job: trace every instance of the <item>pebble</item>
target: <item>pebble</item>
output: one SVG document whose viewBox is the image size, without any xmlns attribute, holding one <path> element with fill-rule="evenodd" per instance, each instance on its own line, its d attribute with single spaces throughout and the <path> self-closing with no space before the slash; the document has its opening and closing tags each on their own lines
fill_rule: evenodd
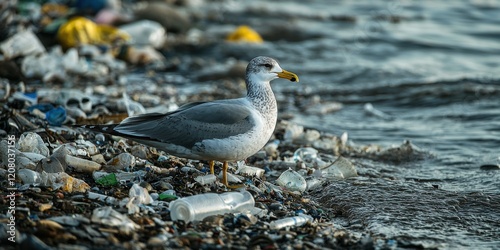
<svg viewBox="0 0 500 250">
<path fill-rule="evenodd" d="M 48 173 L 54 173 L 63 172 L 67 169 L 61 163 L 57 157 L 52 156 L 47 158 L 46 158 L 41 161 L 41 167 L 40 172 L 43 171 L 47 172 Z"/>
</svg>

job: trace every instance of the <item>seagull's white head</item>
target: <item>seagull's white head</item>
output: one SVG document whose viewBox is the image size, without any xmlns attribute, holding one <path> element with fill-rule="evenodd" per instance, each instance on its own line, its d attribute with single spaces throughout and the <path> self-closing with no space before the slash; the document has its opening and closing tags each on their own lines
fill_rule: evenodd
<svg viewBox="0 0 500 250">
<path fill-rule="evenodd" d="M 248 65 L 246 71 L 247 71 L 247 75 L 251 81 L 260 82 L 269 82 L 274 79 L 278 78 L 282 78 L 287 79 L 293 82 L 298 82 L 299 80 L 298 76 L 294 73 L 284 70 L 281 68 L 277 61 L 269 57 L 260 56 L 251 60 Z"/>
</svg>

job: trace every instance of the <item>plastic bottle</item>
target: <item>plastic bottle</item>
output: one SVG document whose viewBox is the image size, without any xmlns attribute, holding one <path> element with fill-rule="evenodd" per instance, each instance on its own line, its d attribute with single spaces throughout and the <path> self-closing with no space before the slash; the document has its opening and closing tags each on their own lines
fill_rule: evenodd
<svg viewBox="0 0 500 250">
<path fill-rule="evenodd" d="M 49 148 L 46 146 L 41 136 L 36 133 L 32 132 L 28 132 L 20 136 L 19 140 L 17 144 L 17 149 L 18 147 L 19 151 L 37 153 L 47 157 L 49 156 L 50 152 Z"/>
<path fill-rule="evenodd" d="M 307 186 L 306 179 L 297 172 L 291 169 L 288 169 L 282 173 L 276 181 L 277 184 L 282 187 L 288 190 L 292 191 L 296 191 L 303 192 L 306 190 Z"/>
<path fill-rule="evenodd" d="M 316 159 L 318 158 L 318 152 L 316 149 L 309 147 L 304 147 L 297 149 L 294 153 L 293 158 L 295 161 L 312 162 Z"/>
<path fill-rule="evenodd" d="M 147 20 L 142 20 L 136 22 L 121 26 L 120 29 L 127 33 L 131 36 L 132 44 L 139 46 L 151 45 L 155 48 L 161 48 L 165 40 L 166 32 L 162 25 L 156 22 Z"/>
<path fill-rule="evenodd" d="M 18 175 L 21 180 L 25 184 L 36 186 L 51 186 L 54 190 L 61 188 L 62 191 L 71 193 L 72 192 L 86 192 L 91 187 L 82 180 L 73 177 L 64 172 L 54 173 L 48 173 L 44 171 L 41 173 L 28 169 L 21 169 L 18 171 Z"/>
<path fill-rule="evenodd" d="M 254 197 L 247 191 L 243 191 L 241 192 L 228 192 L 220 194 L 210 193 L 200 194 L 176 200 L 171 202 L 170 205 L 171 216 L 172 220 L 183 220 L 187 222 L 194 221 L 199 221 L 209 216 L 214 215 L 229 213 L 241 212 L 252 209 L 255 205 Z"/>
<path fill-rule="evenodd" d="M 142 170 L 138 170 L 140 171 L 130 172 L 126 172 L 110 173 L 102 171 L 97 171 L 93 172 L 93 177 L 96 182 L 102 185 L 107 186 L 111 186 L 119 184 L 124 184 L 128 182 L 139 181 L 146 175 L 146 172 Z"/>
<path fill-rule="evenodd" d="M 132 154 L 128 153 L 122 153 L 117 156 L 116 156 L 106 163 L 109 165 L 114 166 L 115 166 L 116 169 L 121 170 L 131 167 L 134 167 L 136 163 L 135 161 L 135 157 Z"/>
<path fill-rule="evenodd" d="M 109 196 L 89 191 L 87 194 L 87 197 L 92 200 L 95 200 L 103 202 L 110 205 L 116 205 L 120 202 L 116 198 Z"/>
<path fill-rule="evenodd" d="M 197 176 L 195 179 L 195 181 L 196 181 L 202 185 L 210 184 L 214 183 L 217 179 L 217 177 L 213 174 L 210 174 L 208 175 Z"/>
<path fill-rule="evenodd" d="M 128 216 L 116 211 L 109 206 L 105 207 L 99 207 L 93 210 L 91 218 L 92 222 L 104 225 L 116 227 L 120 232 L 126 235 L 129 235 L 137 230 L 142 228 L 128 217 Z"/>
<path fill-rule="evenodd" d="M 322 172 L 323 177 L 341 179 L 349 178 L 358 176 L 357 171 L 354 165 L 347 159 L 341 156 L 339 156 L 337 160 L 328 166 L 328 167 L 321 170 Z"/>
<path fill-rule="evenodd" d="M 261 168 L 254 167 L 245 165 L 243 162 L 238 162 L 238 168 L 237 173 L 240 174 L 252 176 L 262 177 L 265 172 L 265 170 Z"/>
<path fill-rule="evenodd" d="M 301 214 L 300 215 L 281 219 L 274 221 L 270 223 L 270 229 L 274 230 L 286 227 L 297 226 L 301 226 L 307 223 L 308 222 L 313 220 L 312 216 Z"/>
<path fill-rule="evenodd" d="M 20 169 L 17 174 L 24 184 L 29 184 L 35 186 L 39 186 L 41 183 L 42 185 L 42 180 L 40 175 L 41 174 L 37 172 L 29 169 Z"/>
</svg>

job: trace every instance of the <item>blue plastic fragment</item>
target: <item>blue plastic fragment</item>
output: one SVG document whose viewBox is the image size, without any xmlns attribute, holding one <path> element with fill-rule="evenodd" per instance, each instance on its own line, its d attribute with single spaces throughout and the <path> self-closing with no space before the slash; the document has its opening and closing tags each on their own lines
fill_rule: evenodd
<svg viewBox="0 0 500 250">
<path fill-rule="evenodd" d="M 53 109 L 46 112 L 46 120 L 48 121 L 49 125 L 56 126 L 61 126 L 62 124 L 66 119 L 66 110 L 63 108 L 59 106 L 59 107 Z"/>
</svg>

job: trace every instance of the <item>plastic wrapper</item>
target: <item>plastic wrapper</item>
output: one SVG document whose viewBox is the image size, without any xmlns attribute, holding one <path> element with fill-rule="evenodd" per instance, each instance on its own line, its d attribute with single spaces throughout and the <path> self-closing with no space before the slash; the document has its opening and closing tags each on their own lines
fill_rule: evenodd
<svg viewBox="0 0 500 250">
<path fill-rule="evenodd" d="M 0 44 L 0 48 L 3 54 L 6 59 L 11 59 L 20 56 L 37 55 L 45 53 L 45 49 L 39 40 L 33 32 L 29 30 L 25 31 L 22 31 L 11 37 L 7 40 Z"/>
<path fill-rule="evenodd" d="M 106 25 L 99 25 L 83 17 L 76 17 L 71 19 L 60 27 L 57 34 L 57 38 L 62 46 L 66 48 L 76 47 L 83 44 L 104 45 L 111 45 L 128 39 L 129 37 L 127 34 L 114 27 Z"/>
<path fill-rule="evenodd" d="M 233 42 L 237 42 L 256 43 L 262 43 L 263 41 L 262 37 L 254 30 L 248 26 L 244 25 L 238 27 L 231 33 L 226 37 L 226 41 Z"/>
</svg>

